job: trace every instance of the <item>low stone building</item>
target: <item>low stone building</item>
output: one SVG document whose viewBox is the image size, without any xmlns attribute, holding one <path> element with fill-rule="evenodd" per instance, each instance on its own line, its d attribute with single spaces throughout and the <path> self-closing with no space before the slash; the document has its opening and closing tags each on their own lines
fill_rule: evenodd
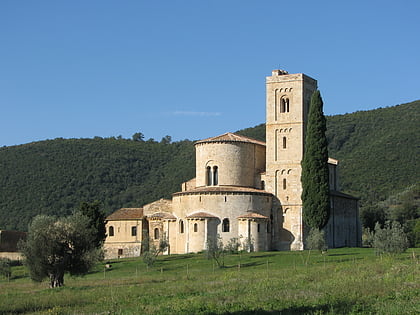
<svg viewBox="0 0 420 315">
<path fill-rule="evenodd" d="M 181 184 L 181 191 L 173 194 L 172 200 L 160 200 L 139 208 L 121 209 L 110 215 L 106 220 L 107 236 L 105 246 L 108 258 L 139 256 L 142 250 L 141 245 L 142 240 L 149 239 L 157 243 L 164 236 L 169 242 L 168 253 L 182 253 L 199 252 L 205 250 L 208 241 L 220 237 L 224 245 L 234 239 L 240 242 L 242 246 L 254 251 L 277 250 L 300 250 L 304 248 L 304 241 L 307 232 L 302 219 L 302 207 L 301 162 L 303 157 L 304 131 L 306 125 L 310 98 L 318 86 L 315 80 L 303 74 L 290 74 L 281 70 L 274 70 L 266 82 L 267 93 L 266 110 L 266 143 L 246 137 L 230 133 L 195 142 L 196 158 L 196 178 Z M 329 159 L 331 215 L 325 230 L 329 247 L 361 246 L 361 231 L 358 209 L 358 199 L 339 192 L 338 185 L 337 160 Z"/>
</svg>

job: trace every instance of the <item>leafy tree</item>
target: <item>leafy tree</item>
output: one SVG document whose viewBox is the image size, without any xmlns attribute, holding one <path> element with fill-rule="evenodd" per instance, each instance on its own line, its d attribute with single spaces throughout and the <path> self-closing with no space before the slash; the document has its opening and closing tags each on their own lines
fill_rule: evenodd
<svg viewBox="0 0 420 315">
<path fill-rule="evenodd" d="M 377 205 L 369 205 L 364 207 L 363 207 L 360 212 L 361 221 L 363 226 L 373 231 L 375 227 L 376 223 L 378 223 L 382 226 L 383 226 L 386 220 L 386 214 L 383 208 Z"/>
<path fill-rule="evenodd" d="M 379 223 L 376 224 L 375 229 L 375 233 L 373 241 L 373 246 L 375 249 L 376 254 L 382 254 L 387 253 L 392 254 L 396 254 L 404 252 L 408 247 L 408 241 L 406 236 L 400 223 L 395 221 L 394 222 L 388 221 L 384 224 L 386 225 L 382 229 Z"/>
<path fill-rule="evenodd" d="M 168 135 L 166 136 L 161 139 L 161 143 L 166 144 L 170 144 L 172 140 L 171 136 Z"/>
<path fill-rule="evenodd" d="M 97 232 L 93 241 L 98 248 L 102 247 L 102 245 L 106 237 L 105 217 L 105 213 L 101 210 L 99 201 L 95 201 L 91 203 L 86 202 L 82 202 L 79 207 L 79 211 L 89 219 L 89 225 Z"/>
<path fill-rule="evenodd" d="M 313 228 L 322 229 L 328 222 L 330 212 L 329 197 L 329 184 L 328 155 L 327 140 L 325 135 L 326 129 L 326 120 L 323 113 L 323 102 L 319 91 L 317 90 L 312 94 L 309 112 L 308 121 L 306 131 L 304 150 L 304 156 L 302 162 L 302 184 L 303 218 L 306 224 Z"/>
<path fill-rule="evenodd" d="M 132 136 L 132 140 L 135 141 L 140 141 L 140 142 L 144 141 L 144 134 L 140 132 L 136 132 L 138 133 L 134 133 Z"/>
<path fill-rule="evenodd" d="M 34 218 L 29 228 L 27 240 L 21 243 L 21 250 L 25 259 L 25 263 L 29 270 L 30 276 L 33 280 L 40 282 L 46 278 L 49 278 L 50 288 L 61 287 L 64 283 L 64 275 L 66 271 L 73 275 L 85 275 L 97 261 L 101 255 L 101 250 L 97 249 L 94 242 L 96 231 L 90 227 L 88 218 L 78 213 L 68 217 L 59 219 L 51 216 L 41 215 Z"/>
</svg>

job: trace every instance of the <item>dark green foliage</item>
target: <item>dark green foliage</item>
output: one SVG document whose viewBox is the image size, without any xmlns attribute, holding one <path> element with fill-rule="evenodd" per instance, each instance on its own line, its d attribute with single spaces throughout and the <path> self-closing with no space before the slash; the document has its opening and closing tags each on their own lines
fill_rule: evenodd
<svg viewBox="0 0 420 315">
<path fill-rule="evenodd" d="M 106 237 L 105 216 L 104 212 L 101 210 L 99 201 L 95 201 L 91 203 L 86 202 L 82 202 L 79 207 L 80 213 L 84 215 L 88 218 L 89 222 L 89 226 L 93 228 L 96 233 L 95 237 L 93 241 L 96 247 L 98 248 L 102 247 L 103 242 L 104 242 Z"/>
<path fill-rule="evenodd" d="M 302 162 L 302 190 L 303 216 L 304 222 L 314 229 L 320 229 L 324 227 L 328 221 L 330 212 L 329 193 L 328 151 L 327 140 L 325 135 L 326 129 L 326 121 L 323 112 L 323 102 L 319 91 L 315 91 L 312 96 L 310 105 L 306 130 L 304 150 L 304 156 Z"/>
<path fill-rule="evenodd" d="M 408 241 L 406 235 L 403 230 L 402 226 L 397 222 L 387 221 L 383 229 L 378 223 L 375 227 L 375 232 L 373 242 L 373 246 L 377 254 L 398 254 L 404 252 L 408 247 Z"/>
<path fill-rule="evenodd" d="M 386 215 L 385 210 L 381 207 L 377 205 L 368 205 L 364 207 L 363 207 L 360 212 L 360 216 L 363 227 L 365 227 L 371 230 L 374 230 L 376 223 L 378 223 L 382 226 L 385 223 L 386 219 Z"/>
<path fill-rule="evenodd" d="M 9 259 L 5 258 L 0 258 L 0 275 L 5 277 L 9 279 L 12 273 L 11 265 L 11 261 Z"/>
<path fill-rule="evenodd" d="M 87 273 L 98 260 L 101 256 L 101 250 L 97 249 L 93 241 L 97 232 L 90 227 L 88 218 L 80 213 L 77 213 L 68 217 L 57 219 L 55 217 L 42 215 L 35 217 L 29 228 L 27 240 L 21 243 L 21 250 L 31 277 L 34 281 L 41 281 L 48 277 L 50 282 L 50 287 L 61 287 L 64 283 L 64 273 L 68 272 L 72 275 L 83 275 Z"/>
<path fill-rule="evenodd" d="M 327 117 L 327 136 L 330 156 L 340 160 L 340 177 L 342 189 L 347 192 L 361 198 L 362 206 L 375 203 L 397 193 L 402 191 L 406 188 L 417 183 L 420 176 L 420 170 L 417 159 L 420 155 L 420 121 L 419 116 L 420 100 L 407 104 L 367 111 L 361 111 L 350 114 Z"/>
<path fill-rule="evenodd" d="M 172 192 L 180 191 L 180 183 L 195 177 L 195 160 L 194 147 L 191 141 L 183 141 L 166 144 L 125 140 L 111 139 L 56 139 L 10 147 L 0 148 L 0 229 L 17 230 L 26 231 L 29 223 L 34 216 L 41 214 L 63 216 L 72 214 L 82 201 L 100 200 L 105 213 L 108 214 L 122 207 L 138 207 L 161 198 L 170 198 Z"/>
</svg>

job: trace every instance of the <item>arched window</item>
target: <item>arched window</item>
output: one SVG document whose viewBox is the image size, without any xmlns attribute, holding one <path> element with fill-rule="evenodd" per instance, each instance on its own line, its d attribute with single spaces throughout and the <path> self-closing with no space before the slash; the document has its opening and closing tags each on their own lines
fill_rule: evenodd
<svg viewBox="0 0 420 315">
<path fill-rule="evenodd" d="M 213 185 L 218 185 L 218 168 L 219 167 L 215 166 L 213 168 Z"/>
<path fill-rule="evenodd" d="M 184 233 L 184 223 L 181 219 L 179 222 L 179 231 L 180 233 Z"/>
<path fill-rule="evenodd" d="M 282 98 L 280 102 L 280 113 L 290 112 L 289 111 L 289 99 L 287 98 Z"/>
<path fill-rule="evenodd" d="M 229 232 L 230 230 L 230 223 L 228 218 L 224 218 L 226 219 L 223 219 L 222 226 L 222 232 Z"/>
<path fill-rule="evenodd" d="M 285 137 L 284 136 L 282 140 L 283 144 L 282 142 L 283 149 L 286 149 L 287 145 L 287 138 Z"/>
<path fill-rule="evenodd" d="M 159 230 L 160 229 L 156 228 L 154 230 L 154 239 L 159 239 L 159 233 L 160 235 L 159 231 Z"/>
<path fill-rule="evenodd" d="M 193 230 L 194 232 L 198 232 L 198 224 L 196 223 L 194 223 Z"/>
<path fill-rule="evenodd" d="M 206 176 L 207 186 L 211 186 L 212 184 L 212 177 L 211 168 L 209 165 L 206 169 Z"/>
<path fill-rule="evenodd" d="M 109 228 L 109 234 L 108 232 L 109 236 L 114 236 L 114 228 L 115 227 L 111 226 Z"/>
<path fill-rule="evenodd" d="M 287 182 L 285 177 L 283 180 L 283 189 L 284 191 L 287 187 Z"/>
</svg>

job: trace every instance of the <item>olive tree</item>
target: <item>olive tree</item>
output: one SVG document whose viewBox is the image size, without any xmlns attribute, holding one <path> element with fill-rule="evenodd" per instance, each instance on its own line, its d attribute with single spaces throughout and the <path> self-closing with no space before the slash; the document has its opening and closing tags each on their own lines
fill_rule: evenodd
<svg viewBox="0 0 420 315">
<path fill-rule="evenodd" d="M 41 282 L 48 277 L 51 288 L 60 287 L 64 284 L 64 275 L 67 271 L 70 275 L 81 275 L 86 274 L 102 255 L 102 251 L 96 247 L 95 240 L 95 229 L 89 225 L 89 219 L 80 213 L 76 213 L 68 217 L 58 219 L 51 216 L 42 215 L 35 217 L 29 227 L 27 239 L 20 244 L 22 253 L 25 259 L 25 263 L 33 280 Z"/>
</svg>

